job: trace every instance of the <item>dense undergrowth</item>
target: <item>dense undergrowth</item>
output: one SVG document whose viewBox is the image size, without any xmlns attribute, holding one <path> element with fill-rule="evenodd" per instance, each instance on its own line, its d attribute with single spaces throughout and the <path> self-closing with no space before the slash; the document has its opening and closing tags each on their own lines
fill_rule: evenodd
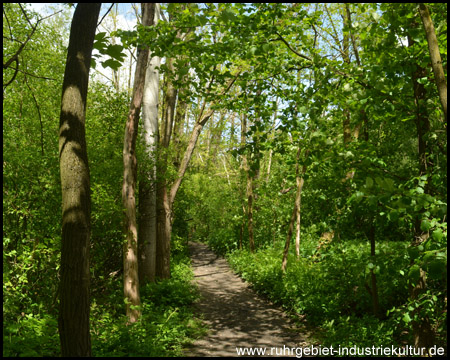
<svg viewBox="0 0 450 360">
<path fill-rule="evenodd" d="M 408 247 L 401 243 L 380 242 L 377 254 L 377 281 L 380 299 L 381 315 L 379 319 L 372 314 L 372 300 L 367 288 L 369 281 L 369 269 L 366 264 L 370 262 L 370 246 L 360 241 L 350 241 L 334 244 L 325 251 L 320 261 L 315 261 L 308 253 L 313 237 L 307 237 L 304 246 L 306 250 L 301 254 L 301 258 L 297 261 L 293 252 L 289 257 L 289 265 L 284 276 L 281 270 L 282 248 L 280 243 L 262 249 L 253 254 L 246 250 L 235 250 L 228 253 L 227 258 L 233 269 L 247 281 L 251 283 L 254 289 L 292 313 L 306 315 L 309 324 L 319 329 L 314 334 L 321 346 L 346 347 L 399 346 L 412 344 L 412 335 L 410 324 L 405 317 L 411 309 L 408 303 L 407 277 L 398 276 L 410 261 L 406 251 L 403 257 L 396 256 Z M 441 291 L 444 284 L 434 284 L 433 293 L 421 299 L 424 304 L 427 300 L 433 308 L 434 321 L 432 325 L 437 334 L 436 345 L 446 347 L 446 301 Z"/>
<path fill-rule="evenodd" d="M 149 284 L 141 288 L 142 316 L 137 323 L 126 326 L 127 319 L 124 312 L 122 283 L 120 277 L 111 277 L 101 296 L 92 299 L 91 306 L 91 331 L 92 355 L 101 357 L 130 356 L 182 356 L 182 348 L 189 343 L 203 332 L 200 322 L 194 319 L 191 309 L 191 304 L 199 296 L 196 288 L 192 286 L 191 282 L 193 275 L 187 255 L 184 249 L 172 257 L 172 278 L 153 284 Z M 57 320 L 55 313 L 48 313 L 43 306 L 37 306 L 34 312 L 32 307 L 27 314 L 25 312 L 15 315 L 9 312 L 4 313 L 8 320 L 3 322 L 3 356 L 60 356 L 60 349 Z"/>
</svg>

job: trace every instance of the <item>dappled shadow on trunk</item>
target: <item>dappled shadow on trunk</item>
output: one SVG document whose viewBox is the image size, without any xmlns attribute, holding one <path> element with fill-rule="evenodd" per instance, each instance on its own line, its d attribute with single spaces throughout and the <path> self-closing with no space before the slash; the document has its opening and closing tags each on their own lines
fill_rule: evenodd
<svg viewBox="0 0 450 360">
<path fill-rule="evenodd" d="M 281 311 L 264 299 L 257 296 L 242 279 L 233 273 L 224 259 L 214 254 L 206 245 L 197 243 L 190 243 L 190 250 L 195 279 L 201 294 L 201 300 L 195 305 L 197 315 L 203 318 L 210 330 L 208 335 L 203 339 L 197 341 L 184 353 L 188 356 L 237 356 L 236 347 L 267 347 L 267 356 L 271 347 L 279 348 L 305 346 L 304 338 L 294 329 L 291 320 Z"/>
</svg>

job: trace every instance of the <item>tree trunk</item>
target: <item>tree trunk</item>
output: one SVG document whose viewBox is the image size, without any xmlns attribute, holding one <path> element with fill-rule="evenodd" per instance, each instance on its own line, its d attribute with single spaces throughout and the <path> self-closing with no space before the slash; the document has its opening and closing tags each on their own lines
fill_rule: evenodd
<svg viewBox="0 0 450 360">
<path fill-rule="evenodd" d="M 286 269 L 290 243 L 292 236 L 295 222 L 297 221 L 296 251 L 297 257 L 299 257 L 300 245 L 300 214 L 301 198 L 301 194 L 304 182 L 303 176 L 306 171 L 306 165 L 303 165 L 302 172 L 302 178 L 299 177 L 299 165 L 298 163 L 301 151 L 300 147 L 298 149 L 296 159 L 297 164 L 296 167 L 296 171 L 297 187 L 296 198 L 292 215 L 290 220 L 288 233 L 283 254 L 282 266 L 282 270 L 284 273 Z M 305 156 L 308 156 L 309 151 L 307 151 Z"/>
<path fill-rule="evenodd" d="M 157 204 L 157 216 L 156 220 L 157 224 L 156 255 L 156 277 L 162 279 L 166 279 L 170 278 L 170 248 L 172 224 L 172 214 L 169 195 L 167 187 L 166 175 L 168 163 L 168 151 L 170 143 L 175 115 L 175 108 L 178 91 L 171 80 L 167 78 L 167 89 L 164 104 L 163 121 L 161 125 L 161 131 L 160 148 L 162 149 L 158 177 Z M 173 71 L 173 59 L 167 59 L 167 66 L 172 73 Z"/>
<path fill-rule="evenodd" d="M 432 20 L 429 13 L 428 9 L 426 5 L 420 2 L 419 7 L 419 12 L 425 29 L 427 41 L 431 59 L 431 63 L 439 96 L 444 113 L 445 119 L 447 118 L 447 86 L 444 73 L 436 35 Z"/>
<path fill-rule="evenodd" d="M 435 337 L 430 321 L 430 319 L 426 316 L 422 318 L 418 316 L 419 320 L 413 320 L 412 325 L 414 337 L 414 344 L 415 348 L 426 348 L 427 352 L 435 343 Z M 420 270 L 419 280 L 415 286 L 409 286 L 410 296 L 412 300 L 416 300 L 427 290 L 426 279 L 426 273 L 421 267 Z M 419 308 L 414 309 L 413 313 L 420 313 L 421 307 L 417 307 Z"/>
<path fill-rule="evenodd" d="M 253 221 L 253 186 L 252 181 L 253 177 L 250 173 L 249 158 L 248 154 L 243 155 L 243 168 L 245 172 L 246 176 L 246 185 L 247 207 L 246 211 L 247 217 L 247 226 L 249 239 L 249 243 L 250 251 L 254 252 L 255 245 L 254 244 Z M 242 119 L 241 128 L 241 147 L 246 145 L 247 119 L 247 114 L 244 114 Z"/>
<path fill-rule="evenodd" d="M 286 271 L 288 255 L 289 251 L 290 243 L 290 239 L 291 241 L 295 221 L 296 217 L 296 212 L 297 210 L 295 205 L 294 207 L 290 221 L 288 233 L 283 253 L 282 268 L 283 273 Z"/>
<path fill-rule="evenodd" d="M 139 183 L 139 231 L 138 235 L 139 251 L 139 280 L 141 285 L 146 283 L 155 281 L 156 247 L 157 228 L 156 223 L 157 211 L 156 202 L 157 198 L 156 185 L 156 152 L 158 141 L 158 115 L 159 93 L 159 74 L 160 58 L 155 56 L 151 58 L 149 54 L 149 61 L 146 73 L 143 100 L 143 132 L 142 137 L 145 148 L 148 164 L 143 172 L 143 177 Z M 159 19 L 160 8 L 159 3 L 154 4 L 150 4 L 151 11 L 154 15 L 152 21 L 153 26 L 157 24 Z"/>
<path fill-rule="evenodd" d="M 417 131 L 418 143 L 418 152 L 420 176 L 431 172 L 431 164 L 429 161 L 429 156 L 427 147 L 426 136 L 430 129 L 430 122 L 426 105 L 426 90 L 424 85 L 419 82 L 419 80 L 427 75 L 427 71 L 418 64 L 416 64 L 416 69 L 412 75 L 412 79 L 416 112 L 415 122 Z M 408 46 L 412 46 L 414 44 L 414 40 L 408 36 Z M 429 193 L 429 188 L 430 178 L 424 189 L 426 193 Z M 412 26 L 417 26 L 414 22 Z"/>
<path fill-rule="evenodd" d="M 59 144 L 60 168 L 62 195 L 62 232 L 60 302 L 58 323 L 62 356 L 91 356 L 91 346 L 89 326 L 90 302 L 89 298 L 90 284 L 89 255 L 90 243 L 90 212 L 91 208 L 90 189 L 90 179 L 85 136 L 85 114 L 91 56 L 96 29 L 101 3 L 79 3 L 76 8 L 72 21 L 63 86 L 60 121 Z"/>
<path fill-rule="evenodd" d="M 205 124 L 214 113 L 215 110 L 211 107 L 205 114 L 201 113 L 195 124 L 192 132 L 185 152 L 178 171 L 176 179 L 168 192 L 167 185 L 164 180 L 158 186 L 158 190 L 157 243 L 156 276 L 163 279 L 170 278 L 170 251 L 171 235 L 173 215 L 173 206 L 176 196 L 185 174 L 200 134 Z M 236 76 L 228 83 L 226 88 L 218 96 L 218 98 L 227 93 L 238 77 L 240 73 L 239 71 Z M 163 167 L 167 166 L 165 163 Z M 215 105 L 214 102 L 211 106 Z"/>
<path fill-rule="evenodd" d="M 297 190 L 295 203 L 296 209 L 296 254 L 298 260 L 300 256 L 300 247 L 301 231 L 300 233 L 301 227 L 301 199 L 302 191 L 304 183 L 304 175 L 306 171 L 306 165 L 303 165 L 302 169 L 302 173 L 300 177 L 297 170 L 297 174 L 296 181 L 297 186 Z M 309 153 L 307 150 L 305 156 L 307 157 Z"/>
<path fill-rule="evenodd" d="M 350 40 L 348 31 L 344 31 L 345 28 L 348 28 L 350 21 L 349 16 L 350 14 L 346 6 L 346 10 L 342 13 L 344 27 L 343 32 L 342 56 L 344 63 L 350 64 L 349 48 Z M 346 146 L 350 143 L 351 139 L 350 116 L 350 110 L 346 107 L 343 111 L 343 136 L 344 146 Z"/>
<path fill-rule="evenodd" d="M 149 53 L 148 49 L 143 48 L 138 50 L 133 93 L 125 129 L 123 153 L 124 171 L 124 175 L 122 191 L 122 198 L 125 211 L 125 225 L 126 241 L 124 245 L 124 295 L 126 299 L 126 313 L 130 323 L 136 322 L 140 316 L 140 301 L 138 271 L 137 236 L 136 205 L 135 195 L 137 171 L 136 148 L 136 144 L 140 111 L 142 103 L 145 74 Z M 142 4 L 142 24 L 147 27 L 153 19 L 151 12 L 151 4 Z"/>
<path fill-rule="evenodd" d="M 156 253 L 156 277 L 160 279 L 169 279 L 171 275 L 170 262 L 170 248 L 171 242 L 172 220 L 172 210 L 170 206 L 170 198 L 167 190 L 167 186 L 164 181 L 164 184 L 158 186 L 157 197 L 157 230 Z"/>
<path fill-rule="evenodd" d="M 371 291 L 373 307 L 373 312 L 376 317 L 380 316 L 379 299 L 376 279 L 376 275 L 374 272 L 374 268 L 370 269 L 371 281 Z M 375 256 L 376 252 L 375 246 L 376 248 L 375 237 L 375 220 L 371 225 L 370 231 L 369 234 L 371 249 L 371 258 L 373 259 L 373 263 L 375 263 Z"/>
</svg>

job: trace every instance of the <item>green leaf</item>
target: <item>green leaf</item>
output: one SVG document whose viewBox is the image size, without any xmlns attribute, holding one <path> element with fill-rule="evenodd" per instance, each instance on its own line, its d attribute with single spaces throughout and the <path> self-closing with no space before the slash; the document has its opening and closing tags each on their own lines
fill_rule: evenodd
<svg viewBox="0 0 450 360">
<path fill-rule="evenodd" d="M 434 230 L 432 234 L 432 237 L 435 241 L 440 242 L 442 240 L 443 236 L 443 232 L 441 228 L 437 228 L 439 229 Z"/>
<path fill-rule="evenodd" d="M 104 68 L 108 67 L 112 68 L 112 69 L 117 71 L 120 67 L 123 64 L 117 60 L 109 59 L 101 63 Z"/>
<path fill-rule="evenodd" d="M 408 277 L 414 284 L 419 280 L 420 276 L 420 266 L 416 264 L 410 268 L 410 269 L 408 273 Z"/>
<path fill-rule="evenodd" d="M 428 274 L 429 278 L 436 280 L 441 279 L 446 271 L 446 262 L 441 259 L 436 259 L 432 261 L 431 261 L 428 266 Z"/>
<path fill-rule="evenodd" d="M 392 221 L 397 221 L 399 217 L 399 215 L 398 211 L 394 210 L 392 210 L 389 214 L 389 219 Z"/>
<path fill-rule="evenodd" d="M 419 249 L 417 247 L 413 246 L 407 249 L 409 256 L 412 261 L 416 259 L 419 255 Z"/>
<path fill-rule="evenodd" d="M 124 46 L 118 45 L 109 45 L 106 50 L 105 53 L 115 59 L 120 60 L 122 61 L 125 56 L 126 55 L 122 53 L 123 47 Z"/>
<path fill-rule="evenodd" d="M 94 38 L 96 42 L 97 41 L 103 41 L 101 40 L 105 39 L 106 35 L 106 32 L 100 32 L 96 34 Z"/>
<path fill-rule="evenodd" d="M 366 186 L 368 189 L 372 188 L 374 183 L 372 178 L 368 177 L 366 179 Z"/>
<path fill-rule="evenodd" d="M 421 223 L 420 228 L 422 231 L 427 232 L 429 231 L 432 225 L 431 224 L 427 219 L 423 219 Z"/>
<path fill-rule="evenodd" d="M 412 321 L 411 316 L 410 318 L 409 313 L 405 313 L 402 319 L 405 323 L 408 323 Z"/>
</svg>

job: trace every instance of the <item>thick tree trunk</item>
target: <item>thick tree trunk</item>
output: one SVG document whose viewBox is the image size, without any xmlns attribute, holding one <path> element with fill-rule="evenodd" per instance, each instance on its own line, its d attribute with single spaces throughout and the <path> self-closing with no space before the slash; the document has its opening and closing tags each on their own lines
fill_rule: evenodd
<svg viewBox="0 0 450 360">
<path fill-rule="evenodd" d="M 146 73 L 143 100 L 143 132 L 142 136 L 148 163 L 143 172 L 143 177 L 139 183 L 139 231 L 138 235 L 139 251 L 139 280 L 141 285 L 146 283 L 155 281 L 156 253 L 157 223 L 156 224 L 157 211 L 156 200 L 157 202 L 156 179 L 156 152 L 159 139 L 158 128 L 159 81 L 159 72 L 160 58 L 149 55 L 149 61 Z M 151 25 L 156 25 L 159 19 L 160 9 L 159 3 L 154 4 L 150 4 L 152 12 L 154 15 Z"/>
<path fill-rule="evenodd" d="M 125 211 L 125 225 L 126 241 L 124 244 L 124 252 L 123 256 L 124 264 L 124 295 L 127 300 L 126 307 L 126 313 L 130 323 L 136 322 L 140 316 L 140 301 L 138 271 L 137 236 L 136 205 L 135 195 L 137 171 L 136 146 L 139 116 L 142 103 L 145 74 L 149 52 L 146 48 L 138 50 L 133 93 L 125 129 L 123 153 L 124 171 L 124 175 L 122 191 L 122 198 Z M 151 4 L 142 4 L 142 24 L 147 27 L 153 19 L 151 12 Z"/>
<path fill-rule="evenodd" d="M 436 35 L 432 20 L 429 13 L 428 9 L 426 5 L 420 2 L 419 7 L 419 12 L 425 29 L 428 46 L 431 59 L 431 63 L 439 96 L 444 113 L 445 119 L 447 118 L 447 85 L 442 65 L 442 62 Z"/>
<path fill-rule="evenodd" d="M 89 326 L 90 302 L 89 298 L 90 284 L 89 255 L 90 243 L 90 212 L 91 208 L 90 189 L 90 179 L 85 136 L 85 114 L 91 56 L 100 7 L 101 3 L 79 3 L 76 8 L 72 21 L 63 86 L 60 121 L 59 144 L 61 185 L 62 191 L 62 232 L 60 302 L 58 322 L 61 346 L 62 356 L 91 356 L 91 346 Z"/>
</svg>

